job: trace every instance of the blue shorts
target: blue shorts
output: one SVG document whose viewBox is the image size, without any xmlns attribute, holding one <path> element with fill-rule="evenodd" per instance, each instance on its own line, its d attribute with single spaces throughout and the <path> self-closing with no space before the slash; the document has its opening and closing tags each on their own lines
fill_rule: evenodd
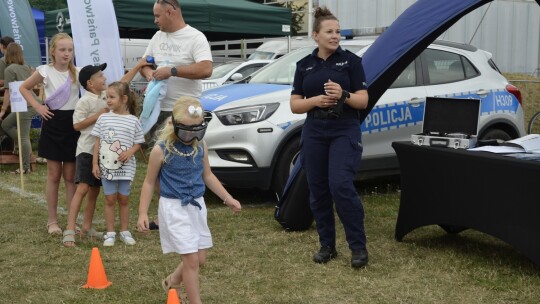
<svg viewBox="0 0 540 304">
<path fill-rule="evenodd" d="M 101 181 L 105 196 L 106 195 L 113 195 L 118 193 L 124 196 L 129 196 L 131 189 L 131 185 L 132 181 L 128 180 L 112 180 L 112 181 L 102 178 Z"/>
</svg>

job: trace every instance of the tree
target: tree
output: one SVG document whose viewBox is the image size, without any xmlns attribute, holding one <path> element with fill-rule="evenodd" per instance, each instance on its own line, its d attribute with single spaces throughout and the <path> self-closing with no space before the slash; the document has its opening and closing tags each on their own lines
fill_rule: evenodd
<svg viewBox="0 0 540 304">
<path fill-rule="evenodd" d="M 302 31 L 304 22 L 305 22 L 304 17 L 308 12 L 308 3 L 300 4 L 302 5 L 292 3 L 291 1 L 291 9 L 293 13 L 292 15 L 291 26 L 291 31 L 293 36 L 297 35 Z M 308 35 L 310 34 L 309 32 Z"/>
<path fill-rule="evenodd" d="M 44 11 L 49 11 L 58 9 L 67 8 L 67 0 L 29 0 L 30 5 L 35 8 Z"/>
<path fill-rule="evenodd" d="M 306 0 L 303 4 L 299 4 L 294 1 L 284 1 L 286 2 L 272 3 L 272 5 L 290 8 L 292 12 L 291 23 L 291 36 L 295 36 L 302 32 L 304 22 L 304 16 L 306 16 L 308 7 L 308 3 Z M 254 0 L 252 1 L 264 4 L 265 0 Z"/>
</svg>

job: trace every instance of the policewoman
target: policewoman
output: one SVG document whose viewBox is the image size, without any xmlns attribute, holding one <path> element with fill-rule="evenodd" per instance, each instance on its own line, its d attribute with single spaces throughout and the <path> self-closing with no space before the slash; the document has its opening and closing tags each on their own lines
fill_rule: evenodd
<svg viewBox="0 0 540 304">
<path fill-rule="evenodd" d="M 292 113 L 308 113 L 303 127 L 301 144 L 303 167 L 306 173 L 310 191 L 310 204 L 315 220 L 321 249 L 312 257 L 315 263 L 326 263 L 337 256 L 336 245 L 336 234 L 333 207 L 335 203 L 337 213 L 344 227 L 346 237 L 351 253 L 351 266 L 357 269 L 368 264 L 364 223 L 364 210 L 353 183 L 362 154 L 361 132 L 358 110 L 367 108 L 368 98 L 361 58 L 340 47 L 340 28 L 338 19 L 326 7 L 319 7 L 315 11 L 312 37 L 319 45 L 311 54 L 298 61 L 290 102 Z"/>
</svg>

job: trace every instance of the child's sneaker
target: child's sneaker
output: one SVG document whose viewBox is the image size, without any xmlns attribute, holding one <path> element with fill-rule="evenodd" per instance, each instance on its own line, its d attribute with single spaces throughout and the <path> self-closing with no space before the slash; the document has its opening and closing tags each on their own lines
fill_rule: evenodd
<svg viewBox="0 0 540 304">
<path fill-rule="evenodd" d="M 114 246 L 115 242 L 115 240 L 116 232 L 107 232 L 103 237 L 104 239 L 103 246 L 109 247 L 110 246 Z"/>
<path fill-rule="evenodd" d="M 126 244 L 129 245 L 135 245 L 136 243 L 136 242 L 129 231 L 123 231 L 121 232 L 120 233 L 120 240 Z"/>
</svg>

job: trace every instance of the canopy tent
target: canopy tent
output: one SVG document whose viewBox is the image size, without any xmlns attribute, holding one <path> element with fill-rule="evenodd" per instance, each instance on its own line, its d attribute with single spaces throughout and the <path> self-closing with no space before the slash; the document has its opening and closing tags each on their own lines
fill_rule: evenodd
<svg viewBox="0 0 540 304">
<path fill-rule="evenodd" d="M 445 0 L 418 0 L 400 15 L 391 25 L 370 47 L 363 56 L 363 62 L 368 88 L 369 100 L 367 109 L 361 111 L 361 120 L 363 121 L 379 99 L 398 76 L 425 48 L 450 27 L 465 15 L 479 7 L 494 0 L 463 0 L 459 1 Z M 540 0 L 535 1 L 540 5 Z"/>
<path fill-rule="evenodd" d="M 264 37 L 281 36 L 287 35 L 282 29 L 283 25 L 289 26 L 291 22 L 291 9 L 265 5 L 245 0 L 179 0 L 185 21 L 192 26 L 205 33 L 209 41 Z M 154 23 L 153 8 L 155 0 L 113 0 L 119 30 L 121 38 L 151 38 L 158 29 Z M 71 33 L 68 8 L 59 10 L 45 12 L 46 33 L 49 37 L 61 31 Z"/>
<path fill-rule="evenodd" d="M 36 25 L 36 28 L 38 32 L 39 41 L 42 59 L 43 64 L 45 61 L 46 52 L 45 35 L 45 29 L 44 12 L 40 10 L 33 8 L 32 9 L 32 13 L 33 13 Z"/>
</svg>

